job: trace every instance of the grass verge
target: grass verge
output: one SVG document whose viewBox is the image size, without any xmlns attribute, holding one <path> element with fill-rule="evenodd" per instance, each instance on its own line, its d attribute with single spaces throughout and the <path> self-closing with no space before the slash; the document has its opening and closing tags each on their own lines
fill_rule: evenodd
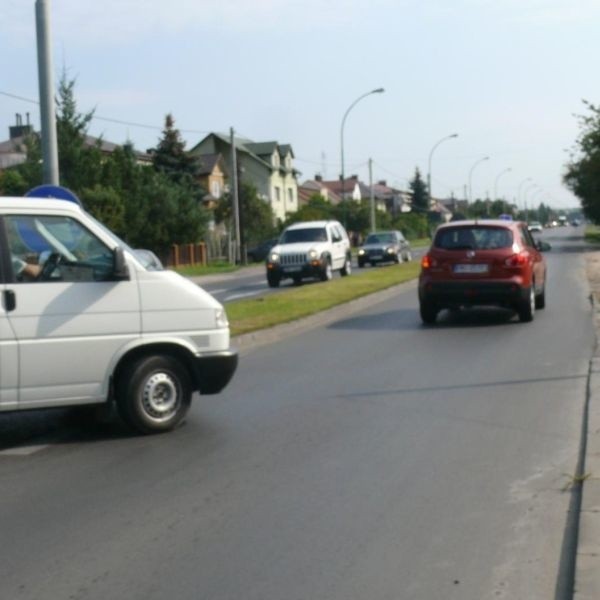
<svg viewBox="0 0 600 600">
<path fill-rule="evenodd" d="M 585 229 L 584 238 L 585 236 L 586 241 L 593 243 L 600 243 L 600 226 L 594 225 L 588 225 Z"/>
<path fill-rule="evenodd" d="M 338 278 L 326 283 L 314 282 L 262 297 L 236 301 L 227 304 L 226 309 L 230 324 L 231 332 L 233 336 L 258 330 L 293 321 L 390 287 L 418 277 L 420 266 L 418 261 L 397 265 L 373 268 L 359 277 L 351 277 Z"/>
</svg>

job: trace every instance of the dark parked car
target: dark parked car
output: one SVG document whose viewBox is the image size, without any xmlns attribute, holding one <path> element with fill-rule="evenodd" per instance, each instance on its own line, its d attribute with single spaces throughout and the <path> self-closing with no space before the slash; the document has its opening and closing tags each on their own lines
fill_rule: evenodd
<svg viewBox="0 0 600 600">
<path fill-rule="evenodd" d="M 437 230 L 430 248 L 421 261 L 421 272 L 419 280 L 419 297 L 421 320 L 427 324 L 433 324 L 442 308 L 459 309 L 466 306 L 494 305 L 511 309 L 517 312 L 520 320 L 524 322 L 533 320 L 535 309 L 545 308 L 546 262 L 540 251 L 551 248 L 548 244 L 534 239 L 525 223 L 496 220 L 453 222 L 440 226 Z"/>
<path fill-rule="evenodd" d="M 383 231 L 369 234 L 364 243 L 358 250 L 358 265 L 361 269 L 367 262 L 372 266 L 378 263 L 390 262 L 399 263 L 400 261 L 409 262 L 412 258 L 410 245 L 401 232 L 395 230 L 393 231 Z"/>
<path fill-rule="evenodd" d="M 260 262 L 265 261 L 267 257 L 269 252 L 278 242 L 278 238 L 274 238 L 265 241 L 254 247 L 248 249 L 247 253 L 247 257 L 249 261 L 256 262 Z"/>
</svg>

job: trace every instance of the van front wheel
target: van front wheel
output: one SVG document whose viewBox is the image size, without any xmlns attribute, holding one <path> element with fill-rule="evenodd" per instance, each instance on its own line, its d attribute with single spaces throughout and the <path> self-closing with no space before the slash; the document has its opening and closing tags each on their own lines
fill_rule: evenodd
<svg viewBox="0 0 600 600">
<path fill-rule="evenodd" d="M 155 355 L 140 358 L 128 364 L 118 378 L 116 389 L 117 408 L 121 417 L 130 427 L 143 434 L 157 433 L 173 429 L 185 417 L 191 402 L 192 390 L 188 371 L 173 357 L 162 355 Z"/>
</svg>

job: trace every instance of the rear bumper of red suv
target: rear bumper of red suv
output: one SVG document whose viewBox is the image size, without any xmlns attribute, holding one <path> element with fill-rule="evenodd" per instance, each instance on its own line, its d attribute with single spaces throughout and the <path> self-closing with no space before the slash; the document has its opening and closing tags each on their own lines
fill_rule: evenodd
<svg viewBox="0 0 600 600">
<path fill-rule="evenodd" d="M 508 281 L 457 281 L 451 282 L 421 281 L 419 285 L 419 300 L 434 304 L 440 308 L 460 306 L 489 305 L 503 306 L 513 308 L 528 300 L 529 294 L 529 288 L 521 285 L 513 280 Z"/>
</svg>

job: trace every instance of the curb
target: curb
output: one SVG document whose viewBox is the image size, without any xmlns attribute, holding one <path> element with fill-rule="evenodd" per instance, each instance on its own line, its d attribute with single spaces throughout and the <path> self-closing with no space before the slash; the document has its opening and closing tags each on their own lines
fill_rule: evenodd
<svg viewBox="0 0 600 600">
<path fill-rule="evenodd" d="M 598 600 L 600 596 L 600 348 L 596 347 L 590 362 L 587 405 L 587 421 L 583 432 L 586 437 L 583 441 L 585 450 L 583 469 L 581 475 L 581 497 L 575 567 L 575 576 L 573 596 L 579 600 Z M 596 334 L 596 340 L 600 339 L 600 303 L 597 295 L 600 291 L 600 280 L 592 268 L 593 263 L 600 263 L 600 252 L 593 252 L 586 256 L 586 273 L 590 288 L 590 297 Z"/>
</svg>

